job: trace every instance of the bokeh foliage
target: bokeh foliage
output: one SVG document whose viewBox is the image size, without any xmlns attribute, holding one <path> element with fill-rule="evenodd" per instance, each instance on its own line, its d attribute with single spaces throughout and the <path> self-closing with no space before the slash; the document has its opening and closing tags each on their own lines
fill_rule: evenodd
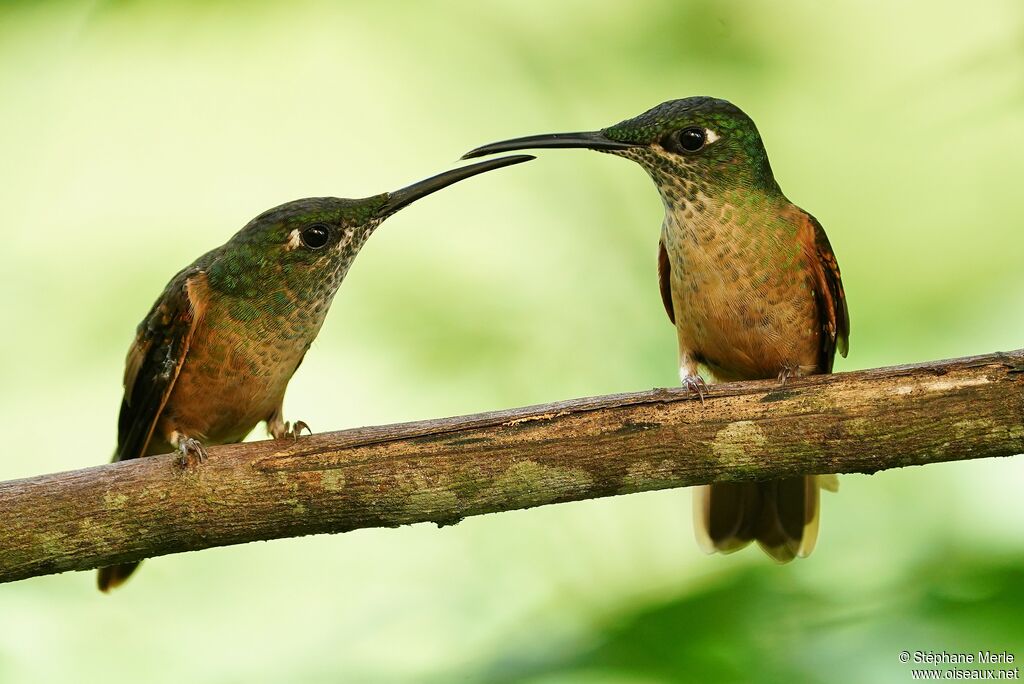
<svg viewBox="0 0 1024 684">
<path fill-rule="evenodd" d="M 272 204 L 310 195 L 365 196 L 444 169 L 475 144 L 514 135 L 602 127 L 670 98 L 706 93 L 734 100 L 758 121 L 782 188 L 825 224 L 842 265 L 854 327 L 846 369 L 1018 348 L 1023 342 L 1024 6 L 1015 0 L 985 0 L 972 6 L 931 2 L 493 1 L 335 3 L 316 0 L 282 3 L 10 2 L 0 6 L 0 191 L 4 205 L 3 336 L 0 348 L 3 479 L 103 463 L 112 451 L 123 356 L 138 321 L 171 274 Z M 687 493 L 661 492 L 472 519 L 442 531 L 426 526 L 259 544 L 154 560 L 118 596 L 101 597 L 88 574 L 42 578 L 0 587 L 0 681 L 588 681 L 907 681 L 898 650 L 1009 649 L 1024 658 L 1020 461 L 1007 458 L 845 478 L 841 494 L 826 497 L 821 542 L 812 559 L 779 569 L 753 551 L 726 558 L 703 557 L 692 542 Z M 536 162 L 463 183 L 390 220 L 359 257 L 318 341 L 291 386 L 286 410 L 320 430 L 453 414 L 675 383 L 674 337 L 657 296 L 653 258 L 662 206 L 644 173 L 619 159 L 580 152 L 550 152 Z"/>
</svg>

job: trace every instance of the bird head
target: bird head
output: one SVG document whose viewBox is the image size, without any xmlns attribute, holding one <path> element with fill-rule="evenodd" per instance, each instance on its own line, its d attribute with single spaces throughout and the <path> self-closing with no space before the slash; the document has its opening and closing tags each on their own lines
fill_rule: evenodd
<svg viewBox="0 0 1024 684">
<path fill-rule="evenodd" d="M 693 195 L 700 191 L 707 195 L 734 188 L 778 190 L 760 136 L 754 123 L 743 111 L 728 101 L 707 97 L 691 97 L 665 102 L 637 116 L 597 131 L 537 135 L 501 141 L 478 147 L 464 155 L 465 159 L 514 150 L 550 148 L 584 148 L 608 153 L 633 160 L 645 168 L 663 192 L 682 186 L 681 191 Z"/>
<path fill-rule="evenodd" d="M 282 306 L 312 297 L 329 302 L 340 285 L 356 255 L 369 237 L 385 219 L 421 198 L 475 175 L 533 159 L 530 155 L 514 155 L 460 167 L 397 190 L 359 199 L 317 197 L 294 200 L 265 211 L 253 219 L 224 245 L 216 250 L 208 274 L 212 286 L 219 290 L 242 296 L 255 297 L 258 293 L 266 292 L 282 301 Z"/>
</svg>

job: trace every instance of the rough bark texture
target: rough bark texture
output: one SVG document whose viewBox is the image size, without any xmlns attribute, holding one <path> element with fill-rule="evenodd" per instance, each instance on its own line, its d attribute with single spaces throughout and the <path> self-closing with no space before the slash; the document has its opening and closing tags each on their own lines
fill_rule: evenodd
<svg viewBox="0 0 1024 684">
<path fill-rule="evenodd" d="M 0 517 L 6 524 L 0 539 L 0 582 L 250 541 L 429 521 L 449 525 L 467 516 L 605 496 L 731 480 L 759 480 L 804 473 L 869 473 L 895 467 L 1024 453 L 1024 351 L 792 380 L 783 388 L 773 381 L 713 385 L 704 403 L 676 388 L 582 399 L 455 418 L 356 429 L 289 440 L 259 442 L 211 449 L 207 462 L 191 470 L 178 467 L 175 456 L 167 455 L 0 483 Z"/>
</svg>

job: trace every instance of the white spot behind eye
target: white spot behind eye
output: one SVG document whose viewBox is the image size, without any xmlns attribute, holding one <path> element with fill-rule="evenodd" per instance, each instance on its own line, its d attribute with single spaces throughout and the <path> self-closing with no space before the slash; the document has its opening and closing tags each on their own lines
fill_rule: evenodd
<svg viewBox="0 0 1024 684">
<path fill-rule="evenodd" d="M 706 140 L 707 144 L 715 143 L 720 137 L 716 132 L 710 129 L 706 128 L 705 131 Z"/>
<path fill-rule="evenodd" d="M 289 233 L 286 245 L 286 250 L 290 251 L 299 248 L 301 245 L 301 238 L 299 229 L 294 229 Z"/>
</svg>

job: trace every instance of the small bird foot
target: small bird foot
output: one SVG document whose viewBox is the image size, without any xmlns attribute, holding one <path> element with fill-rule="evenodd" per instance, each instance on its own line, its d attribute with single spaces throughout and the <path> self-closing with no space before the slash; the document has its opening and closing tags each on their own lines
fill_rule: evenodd
<svg viewBox="0 0 1024 684">
<path fill-rule="evenodd" d="M 196 467 L 207 459 L 207 452 L 204 446 L 197 440 L 185 437 L 178 440 L 177 446 L 179 454 L 178 465 L 183 468 L 191 469 Z"/>
<path fill-rule="evenodd" d="M 788 380 L 796 375 L 796 371 L 788 366 L 784 366 L 779 373 L 778 377 L 779 387 L 785 387 Z"/>
<path fill-rule="evenodd" d="M 703 378 L 699 375 L 688 375 L 682 379 L 682 386 L 686 389 L 688 393 L 696 393 L 701 402 L 703 408 L 705 404 L 705 393 L 709 389 Z"/>
<path fill-rule="evenodd" d="M 308 424 L 301 420 L 292 422 L 284 421 L 271 423 L 270 428 L 271 436 L 275 439 L 283 439 L 287 438 L 296 439 L 300 436 L 303 430 L 307 432 L 311 435 L 313 434 Z"/>
<path fill-rule="evenodd" d="M 294 439 L 298 439 L 304 429 L 309 435 L 313 434 L 308 424 L 301 420 L 297 420 L 290 424 L 286 423 L 286 429 L 285 436 Z"/>
</svg>

